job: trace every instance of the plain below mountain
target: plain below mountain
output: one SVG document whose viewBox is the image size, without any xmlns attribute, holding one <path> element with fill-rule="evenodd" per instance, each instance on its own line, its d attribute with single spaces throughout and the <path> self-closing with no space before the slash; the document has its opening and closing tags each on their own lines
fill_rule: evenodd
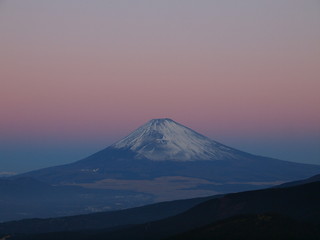
<svg viewBox="0 0 320 240">
<path fill-rule="evenodd" d="M 232 194 L 228 194 L 221 197 L 203 202 L 188 210 L 178 215 L 157 221 L 147 223 L 133 226 L 125 226 L 114 229 L 103 229 L 92 231 L 62 232 L 33 235 L 16 235 L 12 240 L 19 240 L 58 239 L 62 240 L 66 239 L 71 240 L 75 239 L 79 240 L 94 239 L 123 240 L 127 239 L 138 240 L 146 239 L 151 240 L 157 240 L 169 238 L 172 239 L 210 239 L 210 236 L 220 236 L 224 234 L 231 234 L 231 237 L 225 239 L 246 239 L 242 236 L 248 236 L 248 239 L 264 239 L 265 236 L 276 236 L 275 239 L 305 239 L 302 237 L 311 237 L 306 239 L 317 239 L 319 235 L 320 219 L 320 181 L 286 188 L 276 188 Z M 298 234 L 292 238 L 287 229 L 291 227 L 295 227 L 294 231 Z M 242 228 L 243 232 L 240 235 L 235 233 L 232 235 L 227 229 L 231 230 L 234 228 L 236 231 Z M 251 232 L 254 226 L 264 231 L 255 231 Z M 190 238 L 182 238 L 190 233 L 192 234 Z M 282 225 L 278 226 L 277 224 L 283 220 Z M 269 232 L 269 235 L 262 234 Z M 282 226 L 282 230 L 278 227 Z"/>
</svg>

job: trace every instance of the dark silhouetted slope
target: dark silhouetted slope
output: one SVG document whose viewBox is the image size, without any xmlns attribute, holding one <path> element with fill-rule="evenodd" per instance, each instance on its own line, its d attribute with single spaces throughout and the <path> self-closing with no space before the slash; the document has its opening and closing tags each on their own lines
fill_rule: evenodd
<svg viewBox="0 0 320 240">
<path fill-rule="evenodd" d="M 315 182 L 307 184 L 293 187 L 283 188 L 278 188 L 246 192 L 234 194 L 229 194 L 219 198 L 210 200 L 203 202 L 181 214 L 165 219 L 134 226 L 127 226 L 117 229 L 108 229 L 96 231 L 79 232 L 71 233 L 51 233 L 39 235 L 25 236 L 20 236 L 13 239 L 31 239 L 35 240 L 40 239 L 70 239 L 68 240 L 77 239 L 105 239 L 112 240 L 129 239 L 133 240 L 144 239 L 152 240 L 163 239 L 192 230 L 197 231 L 204 229 L 212 223 L 214 227 L 220 220 L 226 220 L 225 224 L 220 225 L 222 228 L 221 232 L 215 232 L 219 235 L 226 231 L 228 224 L 232 224 L 233 221 L 236 221 L 235 229 L 241 228 L 242 224 L 249 230 L 252 223 L 261 224 L 264 220 L 259 219 L 259 216 L 269 216 L 269 212 L 276 215 L 270 224 L 271 230 L 281 218 L 285 219 L 284 224 L 288 224 L 288 226 L 299 226 L 298 230 L 302 232 L 314 229 L 313 226 L 318 226 L 320 223 L 320 182 Z M 248 217 L 242 217 L 245 215 L 253 215 Z M 266 232 L 270 228 L 266 225 Z M 283 234 L 287 231 L 284 227 Z M 243 222 L 238 222 L 242 218 Z M 277 232 L 277 228 L 273 231 Z M 303 224 L 306 224 L 306 229 Z"/>
<path fill-rule="evenodd" d="M 172 237 L 166 238 L 166 240 L 210 240 L 214 239 L 225 240 L 303 240 L 316 240 L 320 239 L 320 225 L 306 222 L 302 222 L 282 215 L 274 214 L 268 214 L 244 215 L 229 218 L 207 226 Z"/>
</svg>

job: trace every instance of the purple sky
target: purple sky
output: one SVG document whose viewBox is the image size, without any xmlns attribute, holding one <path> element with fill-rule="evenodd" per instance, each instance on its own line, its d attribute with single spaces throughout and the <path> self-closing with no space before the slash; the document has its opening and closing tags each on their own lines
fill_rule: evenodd
<svg viewBox="0 0 320 240">
<path fill-rule="evenodd" d="M 111 144 L 152 118 L 168 117 L 227 145 L 253 153 L 293 161 L 320 164 L 320 2 L 316 0 L 267 0 L 263 1 L 249 0 L 240 1 L 188 0 L 116 0 L 112 1 L 92 0 L 54 0 L 0 0 L 0 110 L 0 171 L 23 171 L 75 161 Z"/>
</svg>

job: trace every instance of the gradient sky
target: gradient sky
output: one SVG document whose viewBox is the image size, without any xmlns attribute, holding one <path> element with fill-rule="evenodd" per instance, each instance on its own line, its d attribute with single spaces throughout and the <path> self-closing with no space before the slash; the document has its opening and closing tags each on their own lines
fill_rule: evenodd
<svg viewBox="0 0 320 240">
<path fill-rule="evenodd" d="M 316 0 L 242 0 L 157 0 L 89 0 L 0 0 L 0 172 L 10 171 L 19 172 L 76 161 L 120 139 L 136 128 L 152 118 L 169 117 L 205 135 L 230 146 L 253 153 L 298 162 L 320 164 L 320 2 Z"/>
</svg>

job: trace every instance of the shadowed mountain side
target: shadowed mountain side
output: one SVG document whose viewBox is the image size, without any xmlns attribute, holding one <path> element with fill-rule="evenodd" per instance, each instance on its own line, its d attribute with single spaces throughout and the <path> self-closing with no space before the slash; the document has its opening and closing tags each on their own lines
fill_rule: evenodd
<svg viewBox="0 0 320 240">
<path fill-rule="evenodd" d="M 77 239 L 91 239 L 126 240 L 124 239 L 138 240 L 142 239 L 155 240 L 162 239 L 177 234 L 203 227 L 221 220 L 240 215 L 274 213 L 301 221 L 309 222 L 313 224 L 320 224 L 320 182 L 315 182 L 307 184 L 293 187 L 262 190 L 246 192 L 234 194 L 229 194 L 222 197 L 204 202 L 179 215 L 158 221 L 130 227 L 128 226 L 118 230 L 102 230 L 94 232 L 56 233 L 25 236 L 18 236 L 12 239 L 31 239 L 35 240 L 40 239 L 44 239 L 48 240 L 53 239 L 66 239 L 70 240 Z"/>
<path fill-rule="evenodd" d="M 320 225 L 306 222 L 302 222 L 288 217 L 277 214 L 259 214 L 255 215 L 242 215 L 226 219 L 210 225 L 172 237 L 167 238 L 164 240 L 210 240 L 214 239 L 225 240 L 279 240 L 316 240 L 320 239 Z"/>
</svg>

